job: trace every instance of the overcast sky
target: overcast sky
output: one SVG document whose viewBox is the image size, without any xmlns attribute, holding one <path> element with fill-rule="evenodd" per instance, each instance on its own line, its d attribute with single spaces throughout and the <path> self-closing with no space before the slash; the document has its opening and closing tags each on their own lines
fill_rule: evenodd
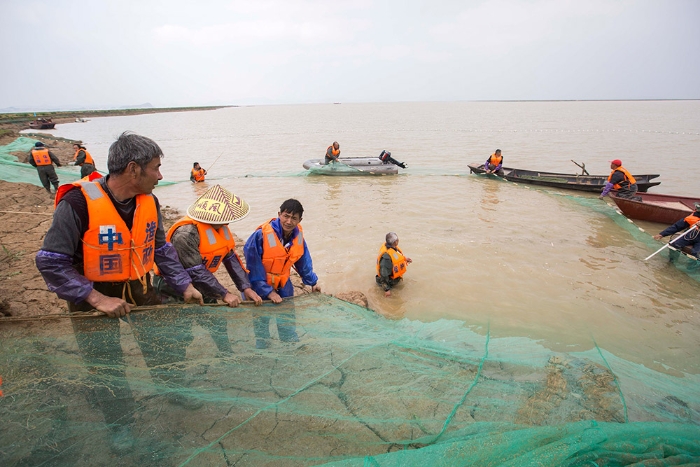
<svg viewBox="0 0 700 467">
<path fill-rule="evenodd" d="M 338 0 L 316 1 L 274 0 L 217 1 L 195 0 L 134 1 L 2 0 L 0 6 L 0 108 L 101 108 L 149 102 L 156 107 L 214 105 L 292 103 L 489 100 L 648 99 L 700 99 L 700 0 L 524 0 L 400 1 Z"/>
</svg>

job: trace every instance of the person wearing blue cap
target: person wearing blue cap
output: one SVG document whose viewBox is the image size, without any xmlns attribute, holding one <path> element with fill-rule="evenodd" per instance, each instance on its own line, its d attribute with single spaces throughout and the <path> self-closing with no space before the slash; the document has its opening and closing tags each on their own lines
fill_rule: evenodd
<svg viewBox="0 0 700 467">
<path fill-rule="evenodd" d="M 51 183 L 54 187 L 54 192 L 58 191 L 59 183 L 58 177 L 55 171 L 53 164 L 59 167 L 61 166 L 59 159 L 50 151 L 45 146 L 43 142 L 37 141 L 31 151 L 28 160 L 31 165 L 37 168 L 38 175 L 43 186 L 50 195 L 54 193 L 51 192 Z"/>
</svg>

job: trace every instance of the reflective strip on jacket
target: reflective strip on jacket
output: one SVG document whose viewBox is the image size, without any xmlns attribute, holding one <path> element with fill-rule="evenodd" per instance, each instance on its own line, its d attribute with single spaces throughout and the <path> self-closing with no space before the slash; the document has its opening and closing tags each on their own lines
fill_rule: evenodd
<svg viewBox="0 0 700 467">
<path fill-rule="evenodd" d="M 137 194 L 132 227 L 130 232 L 98 180 L 93 182 L 76 182 L 72 185 L 80 188 L 87 202 L 89 225 L 82 239 L 83 245 L 83 275 L 89 280 L 96 282 L 123 282 L 140 279 L 153 268 L 154 262 L 155 237 L 158 220 L 158 215 L 153 195 Z M 56 195 L 56 205 L 60 200 L 59 195 L 63 196 L 68 190 Z"/>
<path fill-rule="evenodd" d="M 31 154 L 36 165 L 39 166 L 47 166 L 52 165 L 52 161 L 50 157 L 48 149 L 32 149 Z"/>
<path fill-rule="evenodd" d="M 636 184 L 636 180 L 631 174 L 631 173 L 621 166 L 620 166 L 613 170 L 612 170 L 607 180 L 609 182 L 610 182 L 613 175 L 614 175 L 615 171 L 619 171 L 620 172 L 624 175 L 625 179 L 625 181 L 628 181 L 630 185 L 635 184 Z M 621 188 L 621 184 L 616 184 L 612 187 L 617 190 Z"/>
<path fill-rule="evenodd" d="M 402 252 L 398 247 L 394 248 L 387 248 L 385 243 L 380 249 L 376 265 L 377 275 L 380 276 L 380 265 L 381 259 L 384 253 L 388 253 L 392 261 L 392 272 L 391 279 L 395 279 L 403 276 L 407 269 L 407 262 Z"/>
<path fill-rule="evenodd" d="M 201 169 L 197 170 L 193 168 L 191 172 L 192 176 L 195 180 L 197 182 L 201 182 L 205 180 L 205 176 L 204 169 Z"/>
<path fill-rule="evenodd" d="M 202 262 L 206 269 L 213 273 L 216 272 L 224 259 L 230 252 L 235 250 L 235 241 L 227 225 L 222 226 L 218 231 L 210 224 L 197 221 L 187 216 L 185 216 L 173 225 L 166 234 L 166 241 L 170 242 L 174 233 L 180 226 L 193 224 L 197 227 L 200 239 L 199 244 L 199 250 Z M 244 271 L 246 269 L 241 265 Z"/>
<path fill-rule="evenodd" d="M 78 155 L 82 150 L 85 154 L 85 159 L 83 163 L 86 164 L 90 164 L 95 166 L 94 161 L 89 152 L 85 149 L 82 149 L 82 148 L 75 152 L 73 160 L 77 160 Z"/>
<path fill-rule="evenodd" d="M 276 290 L 285 286 L 289 279 L 291 268 L 304 254 L 304 244 L 303 233 L 300 223 L 297 227 L 299 232 L 292 244 L 289 248 L 285 248 L 282 241 L 278 237 L 274 229 L 270 224 L 274 219 L 258 227 L 262 232 L 263 253 L 262 258 L 262 264 L 266 271 L 267 283 Z"/>
</svg>

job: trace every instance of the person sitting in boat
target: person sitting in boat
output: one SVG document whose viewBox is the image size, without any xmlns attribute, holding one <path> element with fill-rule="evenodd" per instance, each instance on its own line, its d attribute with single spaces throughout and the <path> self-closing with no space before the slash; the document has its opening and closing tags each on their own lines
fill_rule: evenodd
<svg viewBox="0 0 700 467">
<path fill-rule="evenodd" d="M 484 165 L 484 169 L 487 174 L 495 174 L 502 177 L 505 175 L 502 169 L 503 158 L 500 149 L 496 149 L 494 153 L 488 158 Z"/>
<path fill-rule="evenodd" d="M 338 162 L 339 157 L 340 153 L 339 144 L 338 142 L 333 142 L 327 149 L 324 160 L 324 166 L 332 162 Z"/>
<path fill-rule="evenodd" d="M 94 161 L 90 154 L 82 144 L 76 143 L 72 146 L 75 152 L 74 157 L 74 165 L 81 167 L 81 178 L 85 177 L 96 171 Z"/>
<path fill-rule="evenodd" d="M 406 167 L 405 163 L 400 162 L 395 159 L 391 157 L 391 152 L 384 150 L 383 150 L 379 157 L 385 164 L 387 164 L 391 163 L 405 169 Z"/>
<path fill-rule="evenodd" d="M 399 240 L 397 234 L 393 232 L 386 233 L 384 245 L 380 248 L 376 266 L 376 274 L 375 279 L 378 284 L 383 287 L 385 293 L 385 297 L 391 297 L 391 289 L 399 283 L 407 269 L 407 264 L 412 263 L 411 258 L 405 257 L 402 252 L 398 247 Z"/>
<path fill-rule="evenodd" d="M 658 234 L 653 237 L 656 241 L 664 237 L 669 236 L 690 228 L 700 220 L 700 202 L 696 202 L 694 205 L 695 210 L 691 215 L 681 219 Z M 691 248 L 691 254 L 700 260 L 700 236 L 698 230 L 700 223 L 698 227 L 681 235 L 681 238 L 673 241 L 673 247 L 681 249 L 687 246 Z"/>
<path fill-rule="evenodd" d="M 635 199 L 638 188 L 636 180 L 629 171 L 623 167 L 620 159 L 611 160 L 611 168 L 612 170 L 602 191 L 599 197 L 601 199 L 607 195 L 613 189 L 617 190 L 617 196 L 621 198 Z"/>
<path fill-rule="evenodd" d="M 190 181 L 193 183 L 197 183 L 204 182 L 207 171 L 202 168 L 198 162 L 194 162 L 192 171 L 191 172 Z"/>
</svg>

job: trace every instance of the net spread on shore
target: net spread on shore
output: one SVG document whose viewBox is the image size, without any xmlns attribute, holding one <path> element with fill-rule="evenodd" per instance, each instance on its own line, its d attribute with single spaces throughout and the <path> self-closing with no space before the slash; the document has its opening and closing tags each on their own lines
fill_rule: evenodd
<svg viewBox="0 0 700 467">
<path fill-rule="evenodd" d="M 29 164 L 19 161 L 17 155 L 28 155 L 34 145 L 38 140 L 27 137 L 20 137 L 8 145 L 0 146 L 0 180 L 19 183 L 26 183 L 41 187 L 42 185 L 37 173 L 37 169 Z M 61 184 L 73 183 L 81 179 L 79 166 L 63 166 L 54 168 Z M 176 182 L 162 180 L 157 184 L 161 186 L 173 185 Z M 100 168 L 100 173 L 107 173 Z"/>
<path fill-rule="evenodd" d="M 0 456 L 3 465 L 64 466 L 122 465 L 357 466 L 560 465 L 680 465 L 700 462 L 700 378 L 696 375 L 666 375 L 618 358 L 593 344 L 590 351 L 574 353 L 554 352 L 527 338 L 493 338 L 486 322 L 482 329 L 469 329 L 460 321 L 444 320 L 429 323 L 387 320 L 369 310 L 322 294 L 309 294 L 274 307 L 174 307 L 136 313 L 122 321 L 99 317 L 0 324 L 0 372 L 4 397 L 0 398 Z M 126 439 L 127 450 L 114 448 Z"/>
</svg>

